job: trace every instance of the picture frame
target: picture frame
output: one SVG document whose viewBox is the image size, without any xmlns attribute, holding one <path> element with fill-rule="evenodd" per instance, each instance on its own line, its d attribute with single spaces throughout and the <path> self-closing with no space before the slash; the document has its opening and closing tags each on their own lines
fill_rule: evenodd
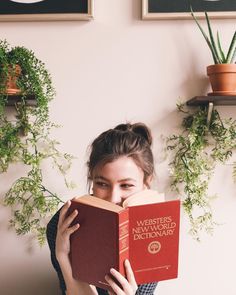
<svg viewBox="0 0 236 295">
<path fill-rule="evenodd" d="M 207 11 L 208 15 L 212 18 L 236 18 L 236 1 L 228 0 L 180 0 L 176 1 L 170 0 L 142 0 L 142 20 L 152 20 L 175 19 L 191 19 L 190 6 L 191 5 L 195 15 L 200 18 L 204 18 L 204 11 Z"/>
<path fill-rule="evenodd" d="M 85 20 L 89 20 L 93 19 L 94 15 L 94 0 L 0 0 L 0 21 L 70 21 Z"/>
</svg>

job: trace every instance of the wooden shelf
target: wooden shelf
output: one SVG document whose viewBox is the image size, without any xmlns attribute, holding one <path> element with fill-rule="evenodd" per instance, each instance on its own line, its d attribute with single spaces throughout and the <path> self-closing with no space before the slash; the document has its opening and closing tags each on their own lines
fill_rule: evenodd
<svg viewBox="0 0 236 295">
<path fill-rule="evenodd" d="M 6 106 L 14 106 L 17 102 L 21 102 L 22 100 L 22 96 L 20 95 L 8 95 L 7 97 L 7 101 Z M 27 95 L 25 101 L 27 106 L 36 106 L 37 104 L 36 99 L 35 101 L 35 96 L 33 95 Z"/>
<path fill-rule="evenodd" d="M 185 103 L 189 106 L 207 106 L 211 102 L 216 106 L 229 106 L 236 105 L 236 96 L 196 96 L 194 97 Z"/>
</svg>

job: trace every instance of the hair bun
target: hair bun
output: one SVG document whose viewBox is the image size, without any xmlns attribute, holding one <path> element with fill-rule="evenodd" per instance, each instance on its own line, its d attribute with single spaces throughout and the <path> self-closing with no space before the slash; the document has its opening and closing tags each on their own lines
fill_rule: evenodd
<svg viewBox="0 0 236 295">
<path fill-rule="evenodd" d="M 125 131 L 132 131 L 132 124 L 128 123 L 126 124 L 121 124 L 117 125 L 114 129 L 116 130 Z"/>
<path fill-rule="evenodd" d="M 129 123 L 125 124 L 121 124 L 117 125 L 114 129 L 116 130 L 125 131 L 130 131 L 135 133 L 144 138 L 151 147 L 152 143 L 152 138 L 150 129 L 143 123 L 138 123 L 132 124 Z"/>
<path fill-rule="evenodd" d="M 150 129 L 143 123 L 136 123 L 132 125 L 132 131 L 137 134 L 138 134 L 146 139 L 146 140 L 151 147 L 152 143 L 152 137 Z"/>
</svg>

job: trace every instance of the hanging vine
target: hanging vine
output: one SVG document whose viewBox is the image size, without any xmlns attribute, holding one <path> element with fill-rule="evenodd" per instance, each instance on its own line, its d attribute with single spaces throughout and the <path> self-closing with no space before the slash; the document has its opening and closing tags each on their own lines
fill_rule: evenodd
<svg viewBox="0 0 236 295">
<path fill-rule="evenodd" d="M 58 148 L 60 142 L 50 138 L 51 131 L 58 126 L 51 122 L 49 118 L 49 103 L 55 96 L 55 92 L 50 75 L 43 62 L 38 59 L 32 51 L 24 47 L 11 47 L 5 40 L 0 42 L 0 78 L 0 174 L 8 173 L 11 166 L 20 162 L 28 172 L 17 179 L 6 193 L 3 199 L 3 205 L 8 206 L 12 213 L 10 221 L 10 225 L 15 228 L 17 234 L 22 235 L 30 233 L 36 236 L 41 245 L 44 243 L 46 235 L 46 224 L 48 219 L 58 208 L 59 204 L 63 202 L 58 195 L 46 187 L 43 166 L 44 162 L 51 163 L 51 167 L 57 168 L 64 179 L 66 187 L 70 187 L 74 184 L 67 182 L 66 175 L 71 166 L 73 157 L 71 154 L 63 153 Z M 13 69 L 20 65 L 21 72 L 16 83 L 20 93 L 20 100 L 15 103 L 15 118 L 11 120 L 7 114 L 6 106 L 12 95 L 6 95 L 9 77 L 9 69 Z M 28 105 L 27 100 L 29 95 L 34 97 L 37 104 L 33 107 Z"/>
<path fill-rule="evenodd" d="M 214 196 L 209 196 L 208 193 L 209 182 L 214 172 L 217 163 L 224 164 L 230 160 L 236 149 L 236 120 L 231 118 L 225 119 L 221 118 L 217 110 L 213 110 L 209 125 L 207 122 L 207 116 L 208 112 L 207 107 L 200 107 L 194 113 L 184 109 L 184 105 L 180 104 L 177 109 L 185 115 L 182 122 L 183 131 L 179 134 L 170 136 L 168 139 L 167 149 L 172 151 L 172 159 L 170 163 L 171 171 L 171 187 L 181 195 L 183 207 L 189 218 L 191 226 L 190 232 L 195 239 L 199 240 L 201 231 L 205 230 L 208 233 L 212 233 L 216 224 L 214 220 L 211 205 L 211 201 Z M 234 178 L 236 174 L 235 162 L 234 162 L 232 172 Z"/>
</svg>

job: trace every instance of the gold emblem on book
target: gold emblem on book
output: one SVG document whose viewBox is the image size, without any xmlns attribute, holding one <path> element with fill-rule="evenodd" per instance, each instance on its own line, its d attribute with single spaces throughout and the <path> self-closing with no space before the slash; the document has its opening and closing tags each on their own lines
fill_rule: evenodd
<svg viewBox="0 0 236 295">
<path fill-rule="evenodd" d="M 151 241 L 153 242 L 149 243 L 148 248 L 148 252 L 151 254 L 155 254 L 159 252 L 161 248 L 161 243 L 158 241 Z"/>
</svg>

